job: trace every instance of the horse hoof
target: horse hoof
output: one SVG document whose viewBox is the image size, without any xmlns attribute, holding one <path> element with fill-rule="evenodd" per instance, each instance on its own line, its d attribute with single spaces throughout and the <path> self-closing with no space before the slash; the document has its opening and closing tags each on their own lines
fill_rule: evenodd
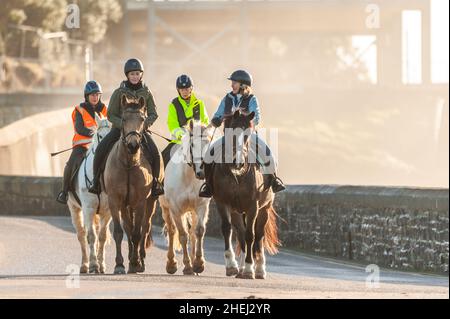
<svg viewBox="0 0 450 319">
<path fill-rule="evenodd" d="M 139 266 L 129 265 L 127 273 L 129 274 L 133 274 L 137 273 L 138 267 Z"/>
<path fill-rule="evenodd" d="M 238 275 L 239 271 L 238 268 L 234 267 L 230 267 L 226 268 L 226 276 L 234 276 Z"/>
<path fill-rule="evenodd" d="M 243 273 L 242 272 L 238 272 L 235 278 L 242 279 L 243 277 Z"/>
<path fill-rule="evenodd" d="M 242 277 L 240 278 L 245 279 L 255 279 L 255 274 L 251 272 L 244 272 L 243 274 L 242 272 Z"/>
<path fill-rule="evenodd" d="M 177 263 L 167 263 L 166 268 L 166 272 L 169 274 L 175 274 L 177 271 Z"/>
<path fill-rule="evenodd" d="M 256 274 L 255 277 L 255 279 L 266 279 L 266 274 Z"/>
<path fill-rule="evenodd" d="M 141 265 L 137 267 L 136 271 L 138 272 L 136 273 L 144 273 L 145 271 L 145 265 L 143 262 Z"/>
<path fill-rule="evenodd" d="M 84 265 L 83 264 L 80 268 L 80 274 L 84 274 L 88 273 L 88 266 Z"/>
<path fill-rule="evenodd" d="M 192 268 L 186 268 L 183 270 L 183 274 L 186 275 L 191 276 L 189 275 L 194 275 L 194 272 Z"/>
<path fill-rule="evenodd" d="M 89 273 L 92 274 L 99 274 L 100 272 L 99 267 L 97 266 L 90 266 L 89 269 Z"/>
<path fill-rule="evenodd" d="M 121 275 L 126 273 L 125 271 L 125 267 L 123 266 L 116 266 L 114 270 L 114 274 L 118 274 Z"/>
<path fill-rule="evenodd" d="M 100 267 L 100 274 L 105 274 L 106 266 L 102 265 Z"/>
<path fill-rule="evenodd" d="M 197 273 L 198 274 L 203 272 L 205 268 L 205 267 L 204 263 L 200 264 L 195 264 L 194 262 L 193 269 L 194 273 Z"/>
</svg>

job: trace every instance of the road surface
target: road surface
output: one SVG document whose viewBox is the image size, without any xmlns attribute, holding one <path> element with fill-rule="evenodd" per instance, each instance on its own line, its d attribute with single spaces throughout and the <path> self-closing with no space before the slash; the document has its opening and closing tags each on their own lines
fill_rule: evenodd
<svg viewBox="0 0 450 319">
<path fill-rule="evenodd" d="M 169 275 L 165 273 L 166 251 L 165 239 L 160 235 L 160 229 L 155 227 L 153 232 L 155 244 L 147 254 L 145 274 L 129 275 L 112 275 L 115 253 L 114 244 L 107 246 L 107 275 L 83 275 L 79 277 L 79 286 L 67 276 L 71 267 L 78 267 L 81 257 L 80 249 L 70 219 L 66 217 L 0 217 L 0 298 L 449 298 L 449 277 L 381 270 L 379 287 L 367 287 L 365 267 L 334 260 L 283 250 L 277 255 L 268 258 L 268 276 L 266 280 L 245 280 L 226 277 L 223 262 L 223 240 L 211 238 L 205 239 L 205 253 L 207 262 L 205 272 L 198 276 L 183 276 L 181 266 L 175 275 Z M 124 241 L 124 256 L 127 256 L 127 246 Z M 178 255 L 178 263 L 182 265 L 181 255 Z"/>
</svg>

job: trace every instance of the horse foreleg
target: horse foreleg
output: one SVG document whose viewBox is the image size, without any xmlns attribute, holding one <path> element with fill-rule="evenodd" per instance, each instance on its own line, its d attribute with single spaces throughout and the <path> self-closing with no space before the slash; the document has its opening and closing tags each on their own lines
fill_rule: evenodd
<svg viewBox="0 0 450 319">
<path fill-rule="evenodd" d="M 198 219 L 195 211 L 191 212 L 186 214 L 186 218 L 187 217 L 189 213 L 191 215 L 191 219 L 189 224 L 190 228 L 188 229 L 189 235 L 190 254 L 190 258 L 192 262 L 195 258 L 196 254 L 196 245 L 197 241 L 196 232 L 198 221 Z"/>
<path fill-rule="evenodd" d="M 114 270 L 114 274 L 125 274 L 125 268 L 123 264 L 124 261 L 121 250 L 121 246 L 123 238 L 123 230 L 120 221 L 121 220 L 119 207 L 118 203 L 110 197 L 109 202 L 110 209 L 113 222 L 114 228 L 113 236 L 115 241 L 116 247 L 116 255 L 115 262 L 116 264 Z"/>
<path fill-rule="evenodd" d="M 174 274 L 177 270 L 178 264 L 176 259 L 175 250 L 175 245 L 176 227 L 172 219 L 170 212 L 168 208 L 162 206 L 163 219 L 164 219 L 167 232 L 168 240 L 168 246 L 166 269 L 167 273 Z"/>
<path fill-rule="evenodd" d="M 89 246 L 90 251 L 89 262 L 89 273 L 99 273 L 99 264 L 97 258 L 97 243 L 98 245 L 97 236 L 97 228 L 95 218 L 96 220 L 96 208 L 92 207 L 92 203 L 86 204 L 83 211 L 85 226 L 86 231 L 87 229 L 87 238 Z"/>
<path fill-rule="evenodd" d="M 100 267 L 100 273 L 104 274 L 106 270 L 105 255 L 105 246 L 109 236 L 109 227 L 111 220 L 111 216 L 108 211 L 108 213 L 104 213 L 100 215 L 100 224 L 99 239 L 98 260 Z"/>
<path fill-rule="evenodd" d="M 80 273 L 88 273 L 88 261 L 89 263 L 88 254 L 88 247 L 86 235 L 86 231 L 84 227 L 83 217 L 81 209 L 69 203 L 69 206 L 71 214 L 72 223 L 75 228 L 77 233 L 77 237 L 80 244 L 81 249 L 82 259 L 80 269 Z"/>
<path fill-rule="evenodd" d="M 194 273 L 192 267 L 191 260 L 189 255 L 188 244 L 188 236 L 189 236 L 185 219 L 184 212 L 176 211 L 178 212 L 172 212 L 172 217 L 176 225 L 178 232 L 179 236 L 179 240 L 181 244 L 183 251 L 183 261 L 184 265 L 183 274 L 188 275 L 193 275 Z"/>
<path fill-rule="evenodd" d="M 137 264 L 136 260 L 135 251 L 133 240 L 136 236 L 134 233 L 135 215 L 135 209 L 123 206 L 121 211 L 122 223 L 123 228 L 127 237 L 128 245 L 128 262 L 129 260 L 128 269 L 128 273 L 136 273 Z"/>
<path fill-rule="evenodd" d="M 263 241 L 265 232 L 265 227 L 268 220 L 268 212 L 267 207 L 259 211 L 256 221 L 255 228 L 255 240 L 253 249 L 253 253 L 255 258 L 256 265 L 255 270 L 255 279 L 266 279 L 265 258 L 264 245 Z"/>
<path fill-rule="evenodd" d="M 134 218 L 134 222 L 132 225 L 131 232 L 132 252 L 131 256 L 129 269 L 128 273 L 135 273 L 144 271 L 141 261 L 139 248 L 142 236 L 144 236 L 144 232 L 142 230 L 143 224 L 143 220 L 145 213 L 145 201 L 142 201 L 138 206 L 133 212 L 135 213 Z"/>
<path fill-rule="evenodd" d="M 246 250 L 245 265 L 243 273 L 241 278 L 248 279 L 255 279 L 254 261 L 253 254 L 253 247 L 255 239 L 255 226 L 256 220 L 258 213 L 258 208 L 256 204 L 254 208 L 253 206 L 246 214 L 246 229 L 245 234 Z"/>
<path fill-rule="evenodd" d="M 151 238 L 149 238 L 151 233 L 152 221 L 152 217 L 155 211 L 156 203 L 156 198 L 150 196 L 146 201 L 144 207 L 144 212 L 142 220 L 142 228 L 140 241 L 139 246 L 139 253 L 140 257 L 141 267 L 137 272 L 144 272 L 145 268 L 146 248 L 150 247 L 151 243 Z"/>
<path fill-rule="evenodd" d="M 197 207 L 196 213 L 197 217 L 197 222 L 195 230 L 196 242 L 195 258 L 193 264 L 193 269 L 195 273 L 201 273 L 204 271 L 205 265 L 204 253 L 204 249 L 203 245 L 206 228 L 206 224 L 208 220 L 209 206 L 209 202 L 207 204 Z"/>
<path fill-rule="evenodd" d="M 231 218 L 226 209 L 224 205 L 217 203 L 217 209 L 219 213 L 221 220 L 221 229 L 224 240 L 225 248 L 224 256 L 226 269 L 226 276 L 233 276 L 237 275 L 239 271 L 238 264 L 236 260 L 234 251 L 232 247 L 232 233 Z"/>
<path fill-rule="evenodd" d="M 244 271 L 245 266 L 246 248 L 245 234 L 246 228 L 244 221 L 244 215 L 240 214 L 236 212 L 231 212 L 230 217 L 231 215 L 231 224 L 234 226 L 238 243 L 239 253 L 239 270 L 237 276 L 237 278 L 242 278 L 242 275 Z"/>
</svg>

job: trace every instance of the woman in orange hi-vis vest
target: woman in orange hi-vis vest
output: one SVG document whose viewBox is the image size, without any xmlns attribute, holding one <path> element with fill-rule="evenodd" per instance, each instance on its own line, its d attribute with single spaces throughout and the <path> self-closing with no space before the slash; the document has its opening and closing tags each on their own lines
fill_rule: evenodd
<svg viewBox="0 0 450 319">
<path fill-rule="evenodd" d="M 76 167 L 82 160 L 88 148 L 93 136 L 96 125 L 95 116 L 96 113 L 101 116 L 106 117 L 107 109 L 105 105 L 101 101 L 102 88 L 96 81 L 90 81 L 86 83 L 84 91 L 85 101 L 79 105 L 75 107 L 72 113 L 72 118 L 74 129 L 74 136 L 72 142 L 73 149 L 69 159 L 65 166 L 63 180 L 63 190 L 58 194 L 57 201 L 63 204 L 67 204 L 70 181 Z"/>
</svg>

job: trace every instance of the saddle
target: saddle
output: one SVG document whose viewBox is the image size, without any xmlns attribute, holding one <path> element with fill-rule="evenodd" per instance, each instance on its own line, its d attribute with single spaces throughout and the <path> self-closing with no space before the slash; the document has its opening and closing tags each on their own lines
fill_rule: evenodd
<svg viewBox="0 0 450 319">
<path fill-rule="evenodd" d="M 176 150 L 179 146 L 179 144 L 173 143 L 169 143 L 166 147 L 161 153 L 163 159 L 164 167 L 165 169 L 171 158 L 172 149 Z"/>
<path fill-rule="evenodd" d="M 73 164 L 72 169 L 72 171 L 70 177 L 69 187 L 69 191 L 75 192 L 75 187 L 74 182 L 75 184 L 75 179 L 77 175 L 83 161 L 86 157 L 87 156 L 82 156 L 78 158 L 77 159 Z"/>
<path fill-rule="evenodd" d="M 143 137 L 141 142 L 142 150 L 143 153 L 145 158 L 148 160 L 150 165 L 152 166 L 155 159 L 155 157 L 153 153 L 150 150 L 148 146 L 147 138 L 150 138 L 145 134 L 143 134 Z"/>
<path fill-rule="evenodd" d="M 70 175 L 69 188 L 68 192 L 72 193 L 72 194 L 79 205 L 81 205 L 81 202 L 77 194 L 76 195 L 75 184 L 75 179 L 78 174 L 80 168 L 83 161 L 86 157 L 86 155 L 85 155 L 77 158 L 72 167 L 72 171 Z"/>
</svg>

